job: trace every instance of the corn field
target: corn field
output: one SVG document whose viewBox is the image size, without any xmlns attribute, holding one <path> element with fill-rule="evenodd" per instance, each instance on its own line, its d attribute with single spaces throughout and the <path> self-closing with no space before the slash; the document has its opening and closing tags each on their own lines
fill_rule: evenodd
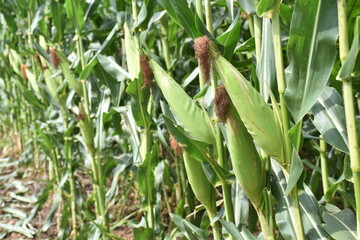
<svg viewBox="0 0 360 240">
<path fill-rule="evenodd" d="M 360 160 L 359 149 L 360 113 L 360 0 L 81 0 L 0 0 L 0 239 L 133 239 L 140 240 L 161 239 L 294 240 L 317 239 L 360 240 Z"/>
</svg>

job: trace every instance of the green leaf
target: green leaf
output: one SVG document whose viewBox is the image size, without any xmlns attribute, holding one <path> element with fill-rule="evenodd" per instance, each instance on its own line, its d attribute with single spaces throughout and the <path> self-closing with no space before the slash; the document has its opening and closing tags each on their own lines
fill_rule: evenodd
<svg viewBox="0 0 360 240">
<path fill-rule="evenodd" d="M 281 0 L 259 0 L 261 1 L 257 4 L 256 11 L 257 15 L 260 17 L 270 18 L 271 19 L 274 13 L 279 11 Z"/>
<path fill-rule="evenodd" d="M 37 10 L 33 19 L 31 26 L 31 30 L 32 32 L 37 28 L 39 23 L 43 18 L 44 16 L 44 12 L 45 4 L 42 4 Z"/>
<path fill-rule="evenodd" d="M 63 34 L 65 22 L 64 19 L 63 11 L 64 7 L 63 4 L 60 3 L 54 0 L 51 0 L 51 6 L 50 4 L 51 10 L 51 14 L 53 22 L 55 28 L 55 32 L 52 39 L 55 42 L 61 42 L 63 38 Z"/>
<path fill-rule="evenodd" d="M 240 12 L 233 21 L 232 23 L 227 30 L 223 34 L 216 38 L 224 47 L 224 52 L 223 50 L 224 56 L 225 58 L 230 59 L 239 40 L 241 31 L 241 23 L 239 20 Z"/>
<path fill-rule="evenodd" d="M 321 215 L 321 211 L 317 200 L 309 188 L 305 184 L 303 193 L 299 194 L 299 202 L 305 234 L 307 239 L 329 239 L 322 224 Z"/>
<path fill-rule="evenodd" d="M 304 168 L 301 160 L 296 150 L 293 147 L 292 156 L 292 157 L 290 169 L 290 175 L 288 180 L 286 189 L 285 194 L 285 196 L 287 196 L 297 184 L 298 181 L 302 173 Z"/>
<path fill-rule="evenodd" d="M 224 221 L 226 220 L 220 220 L 222 225 L 227 231 L 234 239 L 243 240 L 256 240 L 256 237 L 244 227 L 241 228 L 241 231 L 238 230 L 234 224 L 235 223 Z"/>
<path fill-rule="evenodd" d="M 169 131 L 182 148 L 198 161 L 202 162 L 206 162 L 207 161 L 206 154 L 207 150 L 207 146 L 199 142 L 194 141 L 196 140 L 191 140 L 179 126 L 175 126 L 173 122 L 167 116 L 163 116 L 164 120 L 165 123 Z"/>
<path fill-rule="evenodd" d="M 304 139 L 302 133 L 302 122 L 300 122 L 294 126 L 288 131 L 288 135 L 291 142 L 295 148 L 295 149 L 298 153 L 301 149 L 303 145 Z"/>
<path fill-rule="evenodd" d="M 274 55 L 272 35 L 271 26 L 271 21 L 263 17 L 262 32 L 261 55 L 256 67 L 256 72 L 260 87 L 260 94 L 262 95 L 265 102 L 268 102 L 269 96 L 269 87 L 276 86 L 276 79 L 275 60 Z"/>
<path fill-rule="evenodd" d="M 238 48 L 236 48 L 235 52 L 237 53 L 246 52 L 250 52 L 255 51 L 255 39 L 256 38 L 252 37 L 250 38 L 244 42 L 240 44 Z"/>
<path fill-rule="evenodd" d="M 241 6 L 247 14 L 251 14 L 252 15 L 256 13 L 256 5 L 254 0 L 238 0 L 238 2 L 239 2 Z"/>
<path fill-rule="evenodd" d="M 336 48 L 335 44 L 338 36 L 337 25 L 337 14 L 336 1 L 316 0 L 297 0 L 295 6 L 293 17 L 291 23 L 290 34 L 288 44 L 288 55 L 290 64 L 288 69 L 289 75 L 288 74 L 287 88 L 285 94 L 286 104 L 296 123 L 299 122 L 315 103 L 320 95 L 330 76 L 335 59 L 336 53 Z"/>
<path fill-rule="evenodd" d="M 296 240 L 296 235 L 295 231 L 297 222 L 296 220 L 292 201 L 289 196 L 285 196 L 285 190 L 287 187 L 285 174 L 287 174 L 276 161 L 272 160 L 271 163 L 271 173 L 272 179 L 271 184 L 271 188 L 273 195 L 277 201 L 275 212 L 275 220 L 278 227 L 282 236 L 286 239 L 292 240 Z"/>
<path fill-rule="evenodd" d="M 207 237 L 204 230 L 200 228 L 196 227 L 196 226 L 177 215 L 175 214 L 170 213 L 171 220 L 172 220 L 183 234 L 190 240 L 207 239 Z"/>
<path fill-rule="evenodd" d="M 356 218 L 353 212 L 349 209 L 344 209 L 344 210 L 334 213 L 329 213 L 325 212 L 323 215 L 324 220 L 325 224 L 325 229 L 331 236 L 333 238 L 337 240 L 355 240 L 357 239 L 356 232 Z"/>
<path fill-rule="evenodd" d="M 349 153 L 348 146 L 348 140 L 346 128 L 344 108 L 343 107 L 343 101 L 339 93 L 333 88 L 329 87 L 325 87 L 320 96 L 311 110 L 314 116 L 314 120 L 313 122 L 315 126 L 321 134 L 326 142 L 338 149 L 346 153 Z"/>
<path fill-rule="evenodd" d="M 206 28 L 197 15 L 192 13 L 190 9 L 186 0 L 159 0 L 159 2 L 168 13 L 173 20 L 179 25 L 184 28 L 190 37 L 194 39 L 202 36 L 206 35 L 210 36 L 210 33 L 206 29 Z"/>
<path fill-rule="evenodd" d="M 82 31 L 84 24 L 84 12 L 82 6 L 83 1 L 79 0 L 75 1 L 71 0 L 65 0 L 66 4 L 66 11 L 67 15 L 70 20 L 71 24 L 80 32 Z"/>
</svg>

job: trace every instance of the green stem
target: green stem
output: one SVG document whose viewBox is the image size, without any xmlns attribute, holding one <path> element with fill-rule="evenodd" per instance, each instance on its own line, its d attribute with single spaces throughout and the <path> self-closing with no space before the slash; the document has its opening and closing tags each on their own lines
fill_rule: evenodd
<svg viewBox="0 0 360 240">
<path fill-rule="evenodd" d="M 352 82 L 351 78 L 343 81 L 343 96 L 344 100 L 345 114 L 347 130 L 348 137 L 350 158 L 351 164 L 351 168 L 353 172 L 354 186 L 356 207 L 357 225 L 357 238 L 360 239 L 360 179 L 359 175 L 360 171 L 360 160 L 358 140 L 356 124 L 353 91 Z M 346 0 L 338 0 L 338 15 L 339 37 L 339 43 L 340 59 L 343 64 L 348 54 L 349 50 L 349 46 L 347 26 L 346 4 Z"/>
<path fill-rule="evenodd" d="M 322 139 L 320 139 L 320 151 L 321 165 L 321 169 L 322 181 L 324 196 L 327 191 L 329 187 L 328 174 L 327 156 L 327 146 L 326 142 Z M 321 136 L 320 136 L 321 138 L 323 137 Z"/>
<path fill-rule="evenodd" d="M 56 183 L 59 184 L 60 182 L 59 166 L 58 165 L 58 155 L 56 149 L 52 152 L 52 159 L 54 172 Z"/>
<path fill-rule="evenodd" d="M 262 210 L 255 208 L 257 213 L 262 231 L 264 235 L 264 239 L 267 240 L 274 240 L 276 239 L 274 229 L 275 228 L 271 226 L 266 217 L 262 211 Z"/>
<path fill-rule="evenodd" d="M 234 223 L 235 223 L 235 220 L 233 206 L 231 196 L 231 190 L 230 192 L 231 185 L 229 184 L 225 181 L 221 181 L 224 199 L 225 208 L 227 221 Z M 219 165 L 225 169 L 227 169 L 227 168 L 224 156 L 224 151 L 223 140 L 221 130 L 219 125 L 218 120 L 215 120 L 216 141 L 216 145 L 218 158 Z"/>
<path fill-rule="evenodd" d="M 285 162 L 283 159 L 282 162 L 286 164 L 286 168 L 289 170 L 291 163 L 292 149 L 288 135 L 289 127 L 289 121 L 288 114 L 286 106 L 284 92 L 285 94 L 286 85 L 284 68 L 282 48 L 281 42 L 280 23 L 279 13 L 274 13 L 272 21 L 272 30 L 274 50 L 276 71 L 277 79 L 278 89 L 280 100 L 281 113 L 283 130 L 284 137 L 285 153 Z M 293 209 L 294 210 L 295 218 L 297 221 L 295 232 L 298 240 L 303 240 L 305 238 L 301 216 L 298 199 L 298 194 L 297 187 L 294 187 L 291 193 Z"/>
<path fill-rule="evenodd" d="M 64 148 L 66 161 L 69 174 L 70 188 L 71 207 L 72 221 L 72 237 L 74 240 L 77 239 L 77 230 L 76 205 L 76 201 L 75 182 L 73 169 L 72 164 L 72 159 L 71 157 L 72 155 L 70 139 L 71 134 L 70 134 L 68 126 L 68 121 L 67 114 L 65 109 L 63 109 L 64 129 Z"/>
<path fill-rule="evenodd" d="M 204 16 L 203 11 L 202 0 L 196 0 L 195 6 L 196 4 L 196 12 L 202 22 L 204 21 Z"/>
<path fill-rule="evenodd" d="M 337 1 L 338 5 L 338 16 L 339 36 L 339 52 L 341 63 L 343 64 L 348 55 L 349 49 L 348 33 L 347 26 L 348 28 L 347 21 L 346 4 L 346 0 L 339 0 Z"/>
<path fill-rule="evenodd" d="M 171 66 L 171 58 L 168 39 L 167 37 L 168 35 L 168 20 L 167 16 L 164 16 L 161 20 L 162 25 L 161 28 L 161 41 L 162 43 L 163 53 L 166 65 L 167 70 L 169 70 Z"/>
<path fill-rule="evenodd" d="M 258 62 L 260 61 L 261 51 L 262 32 L 262 22 L 260 18 L 256 15 L 253 16 L 254 24 L 254 35 L 255 39 L 256 55 L 256 61 Z"/>
<path fill-rule="evenodd" d="M 137 13 L 137 0 L 132 0 L 132 14 L 133 20 L 136 20 L 138 16 Z"/>
<path fill-rule="evenodd" d="M 103 183 L 102 176 L 101 163 L 100 158 L 96 156 L 96 149 L 88 149 L 88 153 L 91 160 L 92 169 L 93 171 L 95 183 L 95 190 L 97 195 L 98 205 L 102 219 L 102 223 L 105 228 L 109 231 L 109 226 L 107 217 L 107 213 L 105 205 L 105 195 L 103 187 L 104 181 Z M 82 71 L 85 67 L 85 61 L 81 33 L 79 29 L 75 29 L 76 34 L 77 52 L 80 59 Z M 85 117 L 90 118 L 90 104 L 88 95 L 88 91 L 85 78 L 81 82 L 83 90 L 83 94 Z M 93 129 L 88 129 L 89 131 Z M 91 140 L 94 141 L 94 139 Z"/>
<path fill-rule="evenodd" d="M 213 231 L 213 236 L 214 240 L 220 240 L 221 238 L 221 233 L 219 223 L 217 220 L 215 223 L 211 224 Z M 209 209 L 205 207 L 211 221 L 215 218 L 217 214 L 216 210 L 214 211 L 213 209 L 217 209 L 216 208 L 215 200 L 213 203 L 212 209 Z"/>
<path fill-rule="evenodd" d="M 175 163 L 175 167 L 177 179 L 177 184 L 175 186 L 175 194 L 176 204 L 178 205 L 180 201 L 182 198 L 182 193 L 185 193 L 185 191 L 183 191 L 181 175 L 181 168 L 180 164 L 181 162 L 177 156 L 174 157 Z"/>
<path fill-rule="evenodd" d="M 95 188 L 95 191 L 97 195 L 97 199 L 99 210 L 100 208 L 100 213 L 102 220 L 102 222 L 106 229 L 109 230 L 109 228 L 106 215 L 105 202 L 104 194 L 103 194 L 101 185 L 102 183 L 100 179 L 99 167 L 96 160 L 95 153 L 94 151 L 93 153 L 89 153 L 89 156 L 91 161 L 92 169 L 94 176 L 94 180 L 95 182 L 93 184 Z"/>
<path fill-rule="evenodd" d="M 250 33 L 252 37 L 255 37 L 254 24 L 254 20 L 250 15 L 247 20 L 248 20 L 249 27 Z"/>
<path fill-rule="evenodd" d="M 209 33 L 213 34 L 213 25 L 212 16 L 211 5 L 211 1 L 209 0 L 205 0 L 205 9 L 206 25 L 207 29 L 209 32 Z"/>
<path fill-rule="evenodd" d="M 283 57 L 281 42 L 280 25 L 279 13 L 274 13 L 272 21 L 272 29 L 273 39 L 274 51 L 275 61 L 277 80 L 278 90 L 280 98 L 281 115 L 282 119 L 283 128 L 285 145 L 285 163 L 287 164 L 287 168 L 289 168 L 290 164 L 292 151 L 290 141 L 288 137 L 289 126 L 289 122 L 287 110 L 285 102 L 285 98 L 284 95 L 286 87 Z"/>
</svg>

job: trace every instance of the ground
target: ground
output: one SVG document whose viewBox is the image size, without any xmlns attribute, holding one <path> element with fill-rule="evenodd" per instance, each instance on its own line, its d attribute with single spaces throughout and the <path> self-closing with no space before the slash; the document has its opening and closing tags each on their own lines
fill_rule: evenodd
<svg viewBox="0 0 360 240">
<path fill-rule="evenodd" d="M 46 187 L 48 177 L 46 172 L 40 169 L 34 169 L 27 166 L 22 166 L 18 160 L 20 154 L 17 138 L 13 136 L 11 145 L 0 146 L 0 239 L 12 240 L 29 239 L 56 239 L 58 232 L 58 226 L 60 213 L 57 211 L 53 219 L 49 228 L 45 231 L 41 231 L 50 212 L 54 200 L 51 193 L 45 203 L 37 213 L 34 218 L 28 220 L 28 216 L 35 207 L 38 198 Z M 112 234 L 127 239 L 133 239 L 133 233 L 131 228 L 124 224 L 113 231 Z M 77 178 L 81 187 L 91 192 L 92 189 L 91 179 L 85 175 L 79 173 Z"/>
</svg>

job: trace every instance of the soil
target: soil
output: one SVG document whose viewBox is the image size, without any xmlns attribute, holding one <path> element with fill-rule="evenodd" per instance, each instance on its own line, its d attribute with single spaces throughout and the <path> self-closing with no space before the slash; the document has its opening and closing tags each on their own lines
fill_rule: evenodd
<svg viewBox="0 0 360 240">
<path fill-rule="evenodd" d="M 17 160 L 21 154 L 20 149 L 20 145 L 17 136 L 13 136 L 12 139 L 13 145 L 0 148 L 0 159 L 10 158 L 7 163 L 13 163 L 13 165 L 5 167 L 1 167 L 1 161 L 0 164 L 0 223 L 13 225 L 14 227 L 20 219 L 2 210 L 6 207 L 13 207 L 21 210 L 28 216 L 33 208 L 35 207 L 35 203 L 31 203 L 18 200 L 12 196 L 18 190 L 14 187 L 7 187 L 12 183 L 18 181 L 27 188 L 26 192 L 21 195 L 25 197 L 34 196 L 38 197 L 47 185 L 46 180 L 47 182 L 48 177 L 46 173 L 43 169 L 31 169 L 28 167 L 23 167 L 18 165 Z M 12 240 L 29 239 L 56 239 L 58 234 L 58 223 L 60 219 L 60 215 L 59 211 L 56 213 L 51 225 L 46 232 L 42 232 L 41 230 L 50 211 L 52 206 L 52 195 L 50 194 L 46 202 L 38 212 L 33 220 L 29 224 L 29 228 L 34 230 L 34 238 L 29 238 L 19 233 L 13 232 L 8 233 L 5 237 L 1 238 L 1 234 L 5 232 L 0 227 L 0 239 Z M 92 180 L 85 174 L 79 172 L 77 175 L 78 183 L 81 189 L 85 189 L 87 195 L 91 194 L 92 188 Z M 113 235 L 127 239 L 133 239 L 133 230 L 125 224 L 112 231 Z M 124 214 L 129 214 L 128 210 L 132 210 L 131 207 L 140 203 L 131 199 L 126 199 Z M 5 177 L 11 174 L 15 175 L 9 178 Z M 3 217 L 6 213 L 7 218 Z"/>
</svg>

